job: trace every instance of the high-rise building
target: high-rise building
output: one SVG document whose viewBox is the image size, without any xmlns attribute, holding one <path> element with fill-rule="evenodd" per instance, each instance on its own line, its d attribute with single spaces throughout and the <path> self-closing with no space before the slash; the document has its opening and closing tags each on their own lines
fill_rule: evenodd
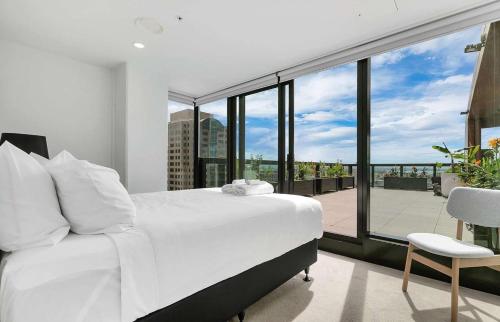
<svg viewBox="0 0 500 322">
<path fill-rule="evenodd" d="M 211 115 L 201 120 L 200 125 L 200 158 L 217 159 L 210 162 L 205 163 L 204 172 L 200 174 L 204 177 L 205 187 L 215 187 L 222 186 L 226 181 L 226 165 L 225 161 L 227 157 L 227 139 L 226 127 Z"/>
<path fill-rule="evenodd" d="M 191 109 L 186 109 L 170 114 L 170 120 L 168 126 L 168 190 L 174 190 L 189 189 L 194 187 L 193 174 L 193 166 L 194 126 L 193 128 L 194 116 L 194 111 Z M 214 118 L 212 114 L 200 112 L 200 145 L 199 156 L 203 158 L 226 158 L 226 127 L 219 121 Z M 213 165 L 208 165 L 206 172 L 206 182 L 207 186 L 215 186 L 219 185 L 225 181 L 225 167 Z"/>
</svg>

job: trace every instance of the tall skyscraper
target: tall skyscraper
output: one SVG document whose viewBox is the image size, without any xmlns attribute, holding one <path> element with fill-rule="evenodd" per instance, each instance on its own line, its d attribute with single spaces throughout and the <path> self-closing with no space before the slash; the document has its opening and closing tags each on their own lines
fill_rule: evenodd
<svg viewBox="0 0 500 322">
<path fill-rule="evenodd" d="M 191 109 L 186 109 L 170 114 L 170 120 L 168 124 L 168 190 L 176 190 L 189 189 L 194 187 L 193 174 L 193 164 L 194 131 L 193 122 L 194 111 Z M 226 127 L 221 122 L 214 118 L 212 114 L 200 112 L 200 147 L 199 154 L 200 158 L 226 158 Z M 206 169 L 206 173 L 202 174 L 206 176 L 206 182 L 207 186 L 215 186 L 219 185 L 225 181 L 225 166 L 208 164 Z"/>
</svg>

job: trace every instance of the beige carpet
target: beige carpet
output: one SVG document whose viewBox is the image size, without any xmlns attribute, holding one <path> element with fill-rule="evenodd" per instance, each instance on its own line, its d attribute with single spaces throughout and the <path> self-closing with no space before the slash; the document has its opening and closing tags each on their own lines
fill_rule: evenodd
<svg viewBox="0 0 500 322">
<path fill-rule="evenodd" d="M 317 263 L 311 267 L 312 282 L 306 283 L 302 281 L 303 274 L 298 275 L 246 310 L 245 322 L 276 322 L 301 321 L 305 322 L 328 321 L 399 321 L 449 321 L 450 313 L 450 299 L 449 284 L 418 276 L 411 275 L 407 296 L 401 290 L 401 271 L 396 270 L 320 251 Z M 461 287 L 459 303 L 459 321 L 500 321 L 500 297 Z M 235 318 L 230 322 L 235 322 L 239 320 Z"/>
</svg>

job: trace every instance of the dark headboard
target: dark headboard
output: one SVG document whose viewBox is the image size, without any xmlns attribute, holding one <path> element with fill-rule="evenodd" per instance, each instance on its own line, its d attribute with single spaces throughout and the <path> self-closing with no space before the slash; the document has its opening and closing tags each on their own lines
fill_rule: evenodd
<svg viewBox="0 0 500 322">
<path fill-rule="evenodd" d="M 49 158 L 48 150 L 47 146 L 46 137 L 42 136 L 26 134 L 10 133 L 2 133 L 0 140 L 0 145 L 5 141 L 9 142 L 15 146 L 29 154 L 29 153 L 33 152 L 46 158 Z"/>
</svg>

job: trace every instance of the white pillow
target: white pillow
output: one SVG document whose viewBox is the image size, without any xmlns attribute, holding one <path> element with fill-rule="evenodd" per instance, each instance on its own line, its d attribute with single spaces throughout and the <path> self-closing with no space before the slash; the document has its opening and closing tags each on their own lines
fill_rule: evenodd
<svg viewBox="0 0 500 322">
<path fill-rule="evenodd" d="M 61 214 L 57 197 L 53 182 L 48 172 L 36 161 L 26 153 L 8 142 L 4 142 L 0 147 L 0 249 L 4 251 L 13 251 L 31 247 L 50 245 L 56 244 L 66 236 L 69 230 L 68 223 Z"/>
<path fill-rule="evenodd" d="M 47 168 L 55 182 L 62 212 L 71 225 L 71 230 L 80 234 L 92 234 L 121 232 L 133 227 L 136 213 L 135 207 L 127 191 L 120 182 L 118 173 L 112 169 L 100 166 L 81 160 L 71 160 L 58 165 L 53 165 L 51 160 Z"/>
<path fill-rule="evenodd" d="M 63 150 L 58 154 L 50 160 L 33 152 L 30 153 L 30 157 L 31 156 L 36 160 L 43 166 L 46 168 L 49 166 L 57 166 L 69 161 L 77 160 L 72 154 L 65 150 Z"/>
<path fill-rule="evenodd" d="M 33 152 L 32 151 L 29 155 L 35 159 L 38 163 L 44 167 L 46 167 L 46 166 L 50 160 L 40 155 Z"/>
</svg>

